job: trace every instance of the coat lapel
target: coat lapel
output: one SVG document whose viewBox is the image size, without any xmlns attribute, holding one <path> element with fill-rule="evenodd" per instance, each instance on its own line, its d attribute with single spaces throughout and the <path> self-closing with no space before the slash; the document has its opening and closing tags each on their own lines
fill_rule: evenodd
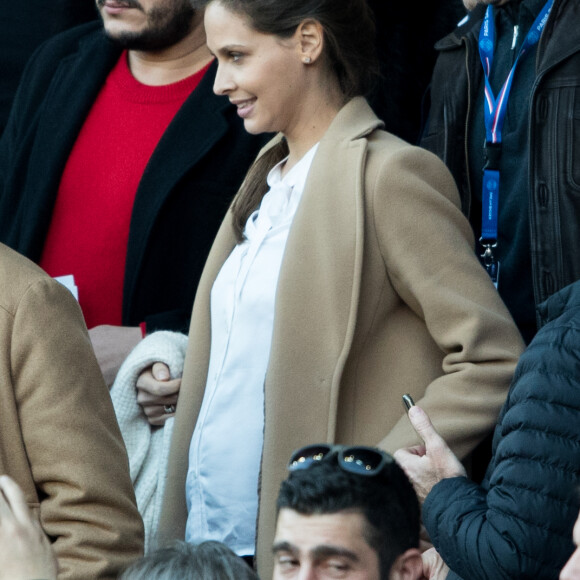
<svg viewBox="0 0 580 580">
<path fill-rule="evenodd" d="M 230 105 L 227 98 L 214 96 L 212 88 L 217 66 L 214 62 L 196 89 L 188 98 L 163 135 L 148 164 L 139 185 L 135 200 L 131 221 L 131 230 L 127 252 L 124 294 L 124 305 L 130 304 L 143 260 L 147 254 L 146 249 L 150 235 L 163 205 L 180 179 L 200 161 L 228 131 L 228 123 L 223 113 Z M 194 196 L 198 193 L 192 190 L 190 195 Z"/>
<path fill-rule="evenodd" d="M 28 167 L 34 167 L 35 171 L 29 173 L 24 193 L 25 198 L 20 205 L 21 214 L 18 221 L 21 231 L 18 238 L 27 245 L 18 249 L 35 260 L 39 259 L 50 222 L 61 177 L 66 163 L 84 121 L 111 69 L 119 58 L 120 51 L 105 39 L 104 34 L 100 33 L 81 41 L 78 52 L 64 59 L 60 64 L 48 89 L 39 122 L 38 129 L 34 137 L 35 145 L 32 149 Z M 35 211 L 27 211 L 32 207 Z"/>
<path fill-rule="evenodd" d="M 340 112 L 321 142 L 309 174 L 302 200 L 290 232 L 278 284 L 276 303 L 276 319 L 267 382 L 276 385 L 272 390 L 266 389 L 267 411 L 283 420 L 284 408 L 303 415 L 307 425 L 319 425 L 318 438 L 332 442 L 334 438 L 339 385 L 346 357 L 351 347 L 360 292 L 364 235 L 363 172 L 367 141 L 361 138 L 380 124 L 363 99 L 355 99 Z M 297 381 L 289 391 L 280 392 L 279 385 L 284 385 L 291 377 Z M 309 399 L 310 411 L 302 409 L 304 401 L 295 393 L 301 393 Z"/>
<path fill-rule="evenodd" d="M 184 538 L 187 519 L 187 506 L 184 492 L 189 462 L 189 447 L 203 399 L 209 362 L 211 338 L 210 303 L 211 288 L 223 264 L 236 244 L 230 214 L 228 212 L 215 239 L 200 281 L 193 310 L 182 381 L 183 387 L 180 392 L 168 462 L 167 485 L 160 517 L 159 532 L 160 545 L 176 538 Z"/>
<path fill-rule="evenodd" d="M 302 200 L 294 220 L 287 244 L 277 289 L 275 323 L 270 359 L 265 388 L 265 407 L 266 418 L 260 492 L 260 506 L 267 507 L 259 515 L 259 538 L 272 538 L 274 531 L 274 507 L 280 481 L 285 477 L 285 460 L 297 447 L 318 441 L 335 442 L 337 411 L 343 370 L 352 345 L 359 303 L 364 247 L 364 164 L 368 143 L 365 136 L 382 125 L 362 98 L 356 98 L 343 108 L 321 141 L 307 180 Z M 264 553 L 259 552 L 258 562 L 261 567 Z"/>
</svg>

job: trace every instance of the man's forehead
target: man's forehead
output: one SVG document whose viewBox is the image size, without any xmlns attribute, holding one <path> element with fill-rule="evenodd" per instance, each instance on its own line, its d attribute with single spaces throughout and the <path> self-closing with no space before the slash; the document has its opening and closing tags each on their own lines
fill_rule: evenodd
<svg viewBox="0 0 580 580">
<path fill-rule="evenodd" d="M 357 510 L 344 510 L 334 513 L 316 514 L 303 514 L 288 508 L 282 508 L 279 513 L 277 522 L 275 543 L 281 541 L 289 542 L 304 549 L 312 549 L 320 545 L 341 545 L 347 543 L 351 545 L 357 545 L 362 542 L 366 543 L 364 536 L 364 532 L 366 520 L 363 514 Z"/>
</svg>

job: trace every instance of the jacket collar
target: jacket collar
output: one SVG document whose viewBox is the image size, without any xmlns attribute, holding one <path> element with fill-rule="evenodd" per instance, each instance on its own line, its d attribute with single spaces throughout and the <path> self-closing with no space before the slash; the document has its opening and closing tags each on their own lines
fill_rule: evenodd
<svg viewBox="0 0 580 580">
<path fill-rule="evenodd" d="M 329 141 L 355 140 L 363 138 L 371 133 L 375 129 L 384 127 L 384 123 L 378 118 L 364 97 L 354 97 L 342 107 L 321 139 L 321 143 Z M 283 139 L 283 135 L 279 133 L 270 141 L 266 144 L 260 152 L 259 157 L 273 147 Z"/>
<path fill-rule="evenodd" d="M 328 141 L 357 140 L 365 137 L 376 129 L 384 126 L 384 123 L 378 119 L 364 97 L 355 97 L 345 104 L 333 120 L 321 141 L 323 142 Z"/>
<path fill-rule="evenodd" d="M 459 47 L 468 36 L 476 37 L 479 32 L 479 27 L 484 18 L 487 6 L 479 3 L 460 23 L 456 29 L 435 44 L 435 48 L 440 51 L 450 50 Z M 579 9 L 574 0 L 555 0 L 554 4 L 550 17 L 550 25 L 546 28 L 545 37 L 549 30 L 554 28 L 555 23 L 563 9 Z M 566 39 L 559 36 L 556 45 L 560 46 L 575 38 L 575 34 L 568 34 Z M 577 20 L 571 15 L 566 17 L 569 24 L 575 27 Z M 575 5 L 568 8 L 567 4 Z"/>
<path fill-rule="evenodd" d="M 536 73 L 539 78 L 552 67 L 580 50 L 576 28 L 580 18 L 580 4 L 575 0 L 555 0 L 547 25 L 542 34 L 536 57 L 537 67 Z M 485 5 L 478 5 L 468 16 L 466 21 L 454 31 L 435 44 L 435 48 L 439 51 L 446 51 L 460 48 L 464 42 L 476 43 L 480 25 L 483 19 L 486 9 Z"/>
<path fill-rule="evenodd" d="M 436 50 L 443 51 L 460 47 L 466 36 L 475 34 L 474 30 L 479 31 L 479 23 L 481 23 L 484 17 L 486 9 L 486 6 L 482 5 L 478 5 L 470 12 L 466 16 L 459 24 L 457 28 L 439 41 L 435 45 Z"/>
</svg>

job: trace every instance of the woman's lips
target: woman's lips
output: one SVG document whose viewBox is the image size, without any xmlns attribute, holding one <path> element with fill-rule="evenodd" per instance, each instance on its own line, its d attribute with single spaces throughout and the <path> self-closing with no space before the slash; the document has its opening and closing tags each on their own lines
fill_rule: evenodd
<svg viewBox="0 0 580 580">
<path fill-rule="evenodd" d="M 243 119 L 247 118 L 252 113 L 256 99 L 248 99 L 248 100 L 233 102 L 233 103 L 237 108 L 237 114 Z"/>
</svg>

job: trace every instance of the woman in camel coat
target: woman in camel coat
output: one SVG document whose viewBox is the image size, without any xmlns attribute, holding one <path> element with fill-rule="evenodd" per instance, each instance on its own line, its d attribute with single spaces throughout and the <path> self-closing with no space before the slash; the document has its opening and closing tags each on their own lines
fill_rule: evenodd
<svg viewBox="0 0 580 580">
<path fill-rule="evenodd" d="M 214 90 L 231 98 L 250 132 L 278 130 L 283 134 L 264 149 L 222 225 L 208 259 L 195 302 L 181 390 L 177 407 L 160 533 L 163 539 L 183 536 L 193 499 L 186 497 L 192 481 L 191 450 L 206 422 L 211 375 L 214 328 L 212 291 L 232 256 L 248 242 L 249 228 L 260 219 L 260 208 L 274 188 L 243 205 L 260 168 L 280 172 L 283 181 L 308 155 L 312 155 L 300 200 L 288 232 L 276 286 L 271 343 L 263 380 L 258 380 L 264 399 L 256 398 L 255 406 L 264 406 L 264 423 L 249 424 L 247 415 L 231 417 L 231 426 L 258 433 L 263 443 L 254 491 L 259 497 L 256 556 L 261 577 L 270 577 L 275 500 L 287 458 L 295 448 L 317 441 L 378 445 L 389 452 L 417 441 L 403 414 L 401 395 L 408 392 L 429 412 L 441 434 L 462 458 L 492 429 L 522 347 L 521 338 L 498 294 L 474 255 L 472 231 L 460 210 L 458 193 L 449 172 L 436 157 L 381 130 L 382 125 L 363 98 L 360 85 L 348 93 L 328 69 L 327 38 L 334 33 L 328 20 L 343 18 L 352 28 L 352 39 L 372 38 L 369 32 L 353 29 L 366 24 L 363 0 L 331 0 L 314 3 L 329 10 L 324 16 L 299 18 L 291 36 L 265 29 L 259 0 L 210 0 L 205 16 L 208 45 L 217 56 L 219 68 Z M 223 433 L 226 442 L 216 458 L 224 473 L 210 473 L 208 477 L 230 479 L 231 495 L 237 494 L 241 470 L 227 471 L 235 451 L 228 455 L 228 435 L 232 449 L 243 449 L 246 439 Z M 250 352 L 257 337 L 253 324 L 245 329 Z M 230 406 L 238 403 L 235 398 L 212 413 L 231 413 Z M 279 0 L 285 15 L 300 8 Z M 279 63 L 264 63 L 278 54 Z M 354 65 L 350 71 L 368 69 Z M 272 26 L 283 25 L 278 17 Z"/>
</svg>

